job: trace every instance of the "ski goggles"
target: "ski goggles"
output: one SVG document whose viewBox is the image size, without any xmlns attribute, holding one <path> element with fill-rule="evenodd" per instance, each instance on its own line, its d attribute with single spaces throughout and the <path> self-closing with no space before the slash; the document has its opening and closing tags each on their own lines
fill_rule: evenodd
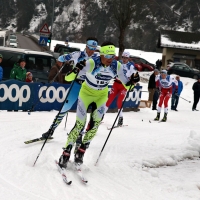
<svg viewBox="0 0 200 200">
<path fill-rule="evenodd" d="M 97 41 L 93 40 L 89 40 L 86 42 L 86 46 L 91 50 L 96 50 L 97 49 L 97 45 L 98 45 Z"/>
<path fill-rule="evenodd" d="M 104 58 L 108 59 L 112 59 L 110 58 L 114 59 L 115 57 L 115 55 L 104 54 L 100 54 L 104 56 Z"/>
</svg>

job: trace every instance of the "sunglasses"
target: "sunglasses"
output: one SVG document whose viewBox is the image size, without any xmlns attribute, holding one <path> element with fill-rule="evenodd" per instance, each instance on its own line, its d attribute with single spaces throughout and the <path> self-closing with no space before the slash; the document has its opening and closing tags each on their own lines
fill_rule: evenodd
<svg viewBox="0 0 200 200">
<path fill-rule="evenodd" d="M 96 48 L 98 47 L 94 46 L 87 45 L 87 47 L 91 50 L 96 50 Z"/>
<path fill-rule="evenodd" d="M 113 60 L 115 57 L 115 55 L 103 54 L 101 54 L 105 57 L 103 58 L 110 59 L 112 58 Z"/>
<path fill-rule="evenodd" d="M 122 59 L 128 59 L 128 57 L 123 57 L 122 55 Z"/>
</svg>

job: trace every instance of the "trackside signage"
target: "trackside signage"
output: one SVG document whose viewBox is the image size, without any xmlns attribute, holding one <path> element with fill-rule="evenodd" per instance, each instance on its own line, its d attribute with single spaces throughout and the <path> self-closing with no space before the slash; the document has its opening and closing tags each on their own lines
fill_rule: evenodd
<svg viewBox="0 0 200 200">
<path fill-rule="evenodd" d="M 7 80 L 9 81 L 0 82 L 0 110 L 30 110 L 35 104 L 34 111 L 42 111 L 59 110 L 63 103 L 67 94 L 70 85 L 66 84 L 50 83 L 52 84 L 30 83 L 26 83 L 14 80 Z M 136 107 L 140 104 L 141 94 L 142 87 L 137 85 L 132 92 L 130 92 L 126 100 L 124 107 Z M 116 100 L 114 101 L 109 108 L 116 108 Z M 76 110 L 76 103 L 72 106 L 72 110 Z"/>
</svg>

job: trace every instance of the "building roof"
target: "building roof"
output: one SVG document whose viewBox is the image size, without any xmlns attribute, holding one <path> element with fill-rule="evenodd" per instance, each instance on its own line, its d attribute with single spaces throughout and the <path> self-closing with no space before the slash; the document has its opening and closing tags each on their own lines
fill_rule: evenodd
<svg viewBox="0 0 200 200">
<path fill-rule="evenodd" d="M 183 49 L 200 50 L 200 33 L 183 32 L 177 31 L 165 30 L 161 30 L 158 44 L 159 47 L 176 48 Z"/>
</svg>

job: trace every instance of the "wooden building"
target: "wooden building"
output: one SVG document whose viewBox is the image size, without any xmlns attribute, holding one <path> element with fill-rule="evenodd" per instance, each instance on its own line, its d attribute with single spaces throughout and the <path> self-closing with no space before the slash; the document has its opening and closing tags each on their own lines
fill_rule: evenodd
<svg viewBox="0 0 200 200">
<path fill-rule="evenodd" d="M 158 48 L 162 48 L 162 68 L 166 68 L 168 63 L 171 62 L 183 62 L 190 66 L 190 67 L 200 69 L 200 33 L 195 33 L 185 32 L 166 30 L 161 30 L 160 33 L 157 46 Z"/>
</svg>

